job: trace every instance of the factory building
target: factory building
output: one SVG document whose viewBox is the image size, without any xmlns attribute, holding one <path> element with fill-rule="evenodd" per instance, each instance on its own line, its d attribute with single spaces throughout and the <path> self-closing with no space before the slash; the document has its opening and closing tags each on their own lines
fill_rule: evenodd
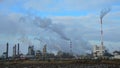
<svg viewBox="0 0 120 68">
<path fill-rule="evenodd" d="M 8 57 L 9 51 L 9 44 L 7 42 L 6 46 L 6 50 L 7 51 L 3 52 L 2 57 L 3 58 L 7 60 L 9 60 L 9 55 Z"/>
<path fill-rule="evenodd" d="M 6 59 L 6 52 L 3 52 L 2 57 L 2 59 Z"/>
<path fill-rule="evenodd" d="M 34 46 L 29 46 L 28 49 L 28 55 L 35 55 Z"/>
<path fill-rule="evenodd" d="M 101 45 L 102 46 L 98 46 L 96 44 L 93 48 L 93 56 L 96 57 L 100 57 L 104 56 L 105 52 L 105 47 Z"/>
<path fill-rule="evenodd" d="M 48 45 L 44 45 L 43 50 L 43 54 L 42 52 L 43 59 L 46 59 L 46 55 L 47 51 L 46 46 Z"/>
<path fill-rule="evenodd" d="M 14 47 L 13 45 L 13 58 L 16 58 L 16 43 Z"/>
<path fill-rule="evenodd" d="M 13 47 L 13 58 L 19 58 L 20 57 L 19 50 L 19 42 L 17 47 L 16 43 Z"/>
<path fill-rule="evenodd" d="M 116 59 L 120 59 L 120 51 L 114 51 L 113 53 L 114 57 L 112 58 Z"/>
<path fill-rule="evenodd" d="M 41 59 L 42 58 L 42 54 L 40 50 L 37 50 L 36 53 L 36 59 Z"/>
</svg>

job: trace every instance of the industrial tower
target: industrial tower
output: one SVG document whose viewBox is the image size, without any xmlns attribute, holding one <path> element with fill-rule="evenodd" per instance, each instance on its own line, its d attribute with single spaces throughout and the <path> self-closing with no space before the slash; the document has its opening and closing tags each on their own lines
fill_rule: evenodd
<svg viewBox="0 0 120 68">
<path fill-rule="evenodd" d="M 6 59 L 8 59 L 8 54 L 9 48 L 9 44 L 7 42 L 6 49 Z"/>
<path fill-rule="evenodd" d="M 109 9 L 104 9 L 101 11 L 100 18 L 101 30 L 101 45 L 104 46 L 103 39 L 103 25 L 102 27 L 103 23 L 103 17 L 111 10 Z"/>
<path fill-rule="evenodd" d="M 45 44 L 43 48 L 43 55 L 42 53 L 43 57 L 43 60 L 46 60 L 47 49 L 47 45 Z"/>
<path fill-rule="evenodd" d="M 100 33 L 101 37 L 100 35 L 101 41 L 101 45 L 99 46 L 95 45 L 93 49 L 93 56 L 95 57 L 104 56 L 105 52 L 105 49 L 103 39 L 103 25 L 102 27 L 103 23 L 103 17 L 111 10 L 109 9 L 104 9 L 101 11 L 100 18 L 100 24 L 101 26 L 100 31 L 101 35 Z"/>
<path fill-rule="evenodd" d="M 72 54 L 72 41 L 70 39 L 70 54 Z"/>
</svg>

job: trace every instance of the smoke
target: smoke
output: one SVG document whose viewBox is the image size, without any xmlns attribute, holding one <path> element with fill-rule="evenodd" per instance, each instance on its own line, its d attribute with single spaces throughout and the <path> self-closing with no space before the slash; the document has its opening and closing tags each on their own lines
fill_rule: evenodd
<svg viewBox="0 0 120 68">
<path fill-rule="evenodd" d="M 69 39 L 65 34 L 63 30 L 65 30 L 63 28 L 65 27 L 63 25 L 59 24 L 53 24 L 51 20 L 52 19 L 45 18 L 41 19 L 40 17 L 35 17 L 34 22 L 36 23 L 34 24 L 41 28 L 48 30 L 50 30 L 54 32 L 59 35 L 62 39 L 66 40 L 70 40 Z"/>
<path fill-rule="evenodd" d="M 49 51 L 57 51 L 55 50 L 60 51 L 58 50 L 65 52 L 70 52 L 70 42 L 69 42 L 71 39 L 72 43 L 72 49 L 74 54 L 78 54 L 87 53 L 89 51 L 91 51 L 91 47 L 89 43 L 82 38 L 81 35 L 77 34 L 80 32 L 76 31 L 75 31 L 74 27 L 73 30 L 68 31 L 64 30 L 67 28 L 62 24 L 58 23 L 53 23 L 51 19 L 47 18 L 36 17 L 35 15 L 33 22 L 38 28 L 43 29 L 43 31 L 41 32 L 39 32 L 39 36 L 38 36 L 34 39 L 37 40 L 41 42 L 42 44 L 43 42 L 47 44 L 47 47 Z M 43 43 L 42 46 L 44 45 Z M 67 36 L 66 34 L 67 32 Z M 68 38 L 69 37 L 71 38 Z"/>
<path fill-rule="evenodd" d="M 78 33 L 82 31 L 79 31 L 62 23 L 63 24 L 59 23 L 54 23 L 54 20 L 52 20 L 48 18 L 43 18 L 35 16 L 15 15 L 11 15 L 13 16 L 5 16 L 3 20 L 3 16 L 1 16 L 1 21 L 0 26 L 1 26 L 0 28 L 4 27 L 5 28 L 4 29 L 1 29 L 0 33 L 6 34 L 11 33 L 12 35 L 12 39 L 9 40 L 12 40 L 14 38 L 20 42 L 18 43 L 21 43 L 22 54 L 23 53 L 27 52 L 27 49 L 29 45 L 35 45 L 33 46 L 37 49 L 43 50 L 42 49 L 45 43 L 46 45 L 47 43 L 47 47 L 48 51 L 52 51 L 53 52 L 61 50 L 61 51 L 66 52 L 70 52 L 70 46 L 69 48 L 70 44 L 69 42 L 70 38 L 73 44 L 72 46 L 73 48 L 73 53 L 78 54 L 86 53 L 83 51 L 88 50 L 89 50 L 90 46 L 87 43 L 89 42 L 85 42 L 81 37 L 80 33 Z M 8 30 L 5 29 L 6 28 L 9 27 Z M 17 42 L 13 41 L 11 42 L 15 43 Z M 33 39 L 36 37 L 37 37 L 37 39 Z M 66 30 L 68 29 L 70 28 L 70 30 Z M 39 40 L 37 41 L 36 41 L 34 40 Z M 14 37 L 17 36 L 16 38 Z M 41 42 L 37 42 L 39 41 L 40 41 Z M 76 23 L 75 25 L 77 25 Z M 8 38 L 7 36 L 6 38 Z M 4 23 L 4 26 L 3 25 Z"/>
<path fill-rule="evenodd" d="M 110 8 L 106 8 L 101 10 L 100 19 L 102 19 L 106 14 L 110 12 L 111 9 Z"/>
<path fill-rule="evenodd" d="M 33 44 L 29 38 L 27 36 L 23 35 L 17 40 L 23 43 L 24 44 L 28 45 L 32 45 Z"/>
<path fill-rule="evenodd" d="M 48 41 L 44 40 L 44 41 L 41 39 L 40 38 L 36 38 L 36 37 L 33 39 L 38 40 L 42 46 L 47 45 L 48 48 L 47 50 L 49 50 L 50 52 L 57 53 L 57 51 L 62 51 L 61 46 L 60 45 L 58 45 L 58 42 L 55 41 L 55 40 L 51 39 L 50 40 L 47 40 Z M 48 43 L 45 43 L 45 41 Z M 52 41 L 54 41 L 53 43 Z M 49 41 L 52 40 L 52 41 Z M 51 42 L 51 43 L 50 43 Z"/>
</svg>

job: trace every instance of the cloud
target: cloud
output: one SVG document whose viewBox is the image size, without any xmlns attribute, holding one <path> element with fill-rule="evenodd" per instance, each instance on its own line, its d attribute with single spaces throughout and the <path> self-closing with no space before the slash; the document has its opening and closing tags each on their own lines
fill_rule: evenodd
<svg viewBox="0 0 120 68">
<path fill-rule="evenodd" d="M 9 36 L 12 37 L 8 40 L 7 40 L 8 42 L 17 43 L 15 42 L 17 41 L 10 41 L 11 40 L 13 39 L 18 41 L 17 42 L 20 42 L 23 43 L 20 45 L 31 45 L 29 44 L 34 45 L 35 43 L 35 47 L 38 47 L 39 43 L 37 41 L 37 45 L 35 40 L 34 37 L 40 38 L 43 42 L 41 43 L 44 43 L 40 45 L 40 47 L 41 49 L 44 44 L 45 43 L 46 43 L 49 51 L 56 51 L 55 47 L 56 45 L 60 47 L 60 50 L 61 48 L 63 52 L 64 51 L 69 52 L 70 48 L 69 50 L 69 39 L 71 39 L 73 43 L 73 51 L 75 54 L 79 54 L 81 51 L 81 55 L 84 51 L 85 50 L 91 50 L 91 46 L 89 46 L 90 44 L 81 37 L 83 36 L 78 34 L 80 33 L 74 29 L 74 28 L 69 31 L 67 30 L 68 26 L 62 23 L 53 23 L 53 20 L 49 18 L 43 18 L 36 16 L 29 16 L 28 14 L 28 16 L 21 14 L 11 14 L 7 15 L 0 15 L 0 22 L 1 20 L 0 27 L 1 25 L 0 33 L 1 33 L 0 35 L 7 35 L 3 37 L 6 39 L 8 38 L 8 36 L 7 34 L 11 34 Z M 3 42 L 1 43 L 5 43 L 7 42 Z M 81 50 L 78 49 L 81 48 Z M 27 50 L 27 47 L 26 48 Z"/>
<path fill-rule="evenodd" d="M 105 7 L 109 7 L 114 6 L 112 5 L 116 3 L 120 1 L 118 0 L 102 0 L 98 1 L 94 0 L 88 0 L 90 1 L 86 0 L 57 0 L 59 1 L 51 0 L 52 1 L 46 0 L 45 1 L 39 0 L 40 1 L 35 0 L 31 0 L 25 3 L 24 4 L 25 9 L 32 9 L 40 11 L 46 11 L 44 12 L 49 11 L 55 12 L 64 11 L 79 11 L 83 10 L 81 11 L 85 10 L 94 11 L 99 10 Z"/>
<path fill-rule="evenodd" d="M 53 23 L 61 23 L 67 26 L 67 30 L 69 31 L 73 29 L 76 31 L 78 31 L 78 34 L 83 35 L 81 36 L 88 40 L 100 40 L 100 22 L 99 13 L 98 15 L 88 14 L 90 15 L 82 16 L 53 16 L 51 17 L 53 21 Z M 118 39 L 120 33 L 119 30 L 120 26 L 118 25 L 120 20 L 116 18 L 119 18 L 119 12 L 109 12 L 111 13 L 107 13 L 109 14 L 105 16 L 103 20 L 103 24 L 104 38 L 105 41 L 109 41 L 113 42 L 120 41 L 119 37 Z"/>
<path fill-rule="evenodd" d="M 2 38 L 8 39 L 8 34 L 9 34 L 11 38 L 10 39 L 18 40 L 18 38 L 21 37 L 22 38 L 21 34 L 27 36 L 26 42 L 28 41 L 32 41 L 34 42 L 29 44 L 35 44 L 36 47 L 39 47 L 39 45 L 41 49 L 45 42 L 48 46 L 48 50 L 50 50 L 54 51 L 58 49 L 62 49 L 64 51 L 69 52 L 69 41 L 66 41 L 68 39 L 71 39 L 73 43 L 73 52 L 77 54 L 81 53 L 85 53 L 85 51 L 90 50 L 92 46 L 87 42 L 92 40 L 99 41 L 100 39 L 100 21 L 99 23 L 100 12 L 101 8 L 112 7 L 112 8 L 111 12 L 106 15 L 103 20 L 104 38 L 105 41 L 112 42 L 113 46 L 115 43 L 113 42 L 119 42 L 120 40 L 119 36 L 120 32 L 119 31 L 120 27 L 119 25 L 120 19 L 119 21 L 120 14 L 119 9 L 119 5 L 117 5 L 120 1 L 118 0 L 101 0 L 96 2 L 95 0 L 51 0 L 38 0 L 40 1 L 34 0 L 28 0 L 30 1 L 22 0 L 9 0 L 11 1 L 4 0 L 1 4 L 0 11 L 1 9 L 0 16 L 0 35 L 6 35 Z M 39 38 L 43 41 L 42 44 L 38 43 L 34 38 L 35 37 Z M 18 8 L 19 10 L 16 11 L 16 9 L 14 7 Z M 32 15 L 26 15 L 30 13 Z M 46 16 L 48 18 L 46 18 L 42 16 Z M 17 42 L 15 41 L 9 41 L 12 42 Z M 19 37 L 15 37 L 18 36 L 20 36 Z M 65 39 L 66 39 L 66 40 L 62 40 Z"/>
<path fill-rule="evenodd" d="M 56 51 L 58 48 L 58 47 L 63 51 L 69 52 L 69 41 L 64 40 L 63 41 L 64 37 L 70 38 L 72 41 L 73 52 L 76 54 L 80 54 L 84 53 L 89 50 L 89 52 L 92 48 L 91 44 L 87 41 L 94 40 L 99 41 L 100 39 L 100 29 L 99 17 L 98 17 L 95 15 L 77 16 L 79 17 L 71 16 L 54 16 L 47 18 L 42 18 L 38 16 L 28 16 L 20 14 L 9 14 L 11 15 L 3 16 L 5 15 L 0 15 L 1 19 L 0 17 L 1 24 L 0 22 L 1 28 L 1 34 L 5 34 L 6 36 L 6 37 L 3 38 L 7 38 L 7 37 L 6 33 L 7 35 L 8 33 L 14 36 L 11 37 L 14 38 L 17 40 L 21 36 L 25 34 L 26 37 L 24 38 L 29 37 L 26 39 L 28 40 L 23 42 L 32 41 L 34 41 L 31 43 L 27 45 L 34 44 L 35 44 L 35 47 L 40 47 L 41 49 L 46 42 L 47 44 L 48 51 Z M 120 40 L 119 37 L 119 25 L 116 27 L 114 23 L 108 23 L 108 21 L 109 19 L 104 19 L 104 36 L 104 40 L 107 41 L 115 42 Z M 36 37 L 42 40 L 41 44 L 39 44 L 38 41 L 36 45 L 35 43 L 35 37 Z M 112 14 L 115 15 L 111 17 L 113 17 L 118 14 Z M 15 37 L 18 35 L 19 37 L 16 38 Z M 12 43 L 15 43 L 13 40 Z M 120 21 L 118 20 L 119 21 L 115 23 L 117 23 Z M 111 25 L 114 24 L 114 26 Z M 114 19 L 113 22 L 115 21 Z M 17 35 L 15 36 L 13 35 Z M 27 51 L 26 49 L 25 51 Z M 36 23 L 38 24 L 35 24 Z M 110 28 L 111 27 L 113 28 Z M 27 47 L 26 48 L 27 50 Z"/>
<path fill-rule="evenodd" d="M 7 10 L 5 11 L 10 11 L 14 10 L 19 9 L 18 11 L 23 10 L 25 12 L 29 12 L 27 11 L 32 12 L 37 11 L 43 13 L 41 12 L 45 12 L 51 15 L 51 13 L 53 14 L 57 13 L 61 13 L 76 12 L 84 13 L 87 12 L 92 13 L 96 13 L 96 11 L 99 11 L 104 8 L 109 7 L 111 8 L 112 7 L 117 9 L 115 10 L 119 9 L 119 5 L 116 4 L 119 4 L 120 1 L 118 0 L 102 0 L 98 1 L 94 0 L 88 0 L 90 1 L 86 0 L 69 0 L 71 1 L 67 0 L 54 0 L 48 1 L 50 0 L 43 0 L 45 1 L 41 0 L 37 1 L 39 0 L 28 0 L 30 1 L 22 0 L 14 0 L 6 1 L 8 0 L 3 0 L 3 2 L 1 4 L 1 8 Z M 18 6 L 20 8 L 17 8 Z M 15 6 L 16 8 L 14 8 Z"/>
<path fill-rule="evenodd" d="M 1 20 L 0 26 L 1 30 L 0 28 L 0 32 L 4 34 L 5 33 L 14 34 L 12 35 L 19 33 L 17 34 L 21 34 L 25 32 L 26 33 L 28 33 L 32 31 L 33 30 L 28 28 L 31 28 L 31 24 L 27 22 L 30 22 L 30 19 L 29 21 L 21 22 L 20 19 L 22 18 L 22 14 L 10 14 L 8 15 L 0 15 L 0 22 Z M 26 23 L 27 23 L 27 24 L 26 25 Z"/>
<path fill-rule="evenodd" d="M 34 21 L 38 27 L 39 25 L 40 28 L 47 29 L 48 29 L 58 34 L 59 36 L 65 40 L 69 40 L 69 37 L 68 39 L 66 35 L 65 35 L 63 30 L 64 26 L 60 24 L 53 24 L 51 20 L 52 19 L 44 18 L 46 19 L 42 19 L 39 17 L 35 17 Z"/>
<path fill-rule="evenodd" d="M 54 44 L 55 45 L 59 45 L 61 47 L 58 49 L 63 49 L 61 50 L 65 51 L 69 52 L 68 48 L 69 50 L 69 43 L 70 45 L 69 40 L 70 39 L 71 39 L 73 43 L 73 51 L 75 54 L 79 54 L 80 51 L 83 51 L 80 53 L 83 53 L 85 49 L 86 50 L 91 50 L 90 44 L 81 37 L 83 35 L 78 35 L 81 34 L 76 31 L 77 32 L 75 32 L 74 28 L 69 31 L 66 30 L 67 27 L 67 25 L 62 26 L 64 25 L 60 23 L 53 23 L 51 19 L 45 19 L 47 18 L 43 19 L 40 19 L 42 18 L 38 17 L 36 18 L 35 19 L 35 23 L 37 23 L 37 27 L 38 25 L 40 29 L 41 28 L 45 30 L 48 30 L 47 33 L 43 34 L 44 33 L 40 33 L 40 36 L 39 36 L 41 40 L 43 40 L 48 44 L 48 48 L 51 47 L 49 48 L 53 48 Z M 80 48 L 81 48 L 81 50 L 77 49 Z M 46 36 L 45 37 L 45 38 L 42 37 Z M 64 28 L 65 26 L 66 28 Z M 74 31 L 75 33 L 73 33 Z M 53 50 L 55 49 L 51 49 Z M 84 45 L 86 46 L 83 46 Z"/>
</svg>

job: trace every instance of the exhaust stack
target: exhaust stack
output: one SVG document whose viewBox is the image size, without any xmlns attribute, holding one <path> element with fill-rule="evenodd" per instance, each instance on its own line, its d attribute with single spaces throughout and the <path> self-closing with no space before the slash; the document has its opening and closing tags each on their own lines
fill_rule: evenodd
<svg viewBox="0 0 120 68">
<path fill-rule="evenodd" d="M 17 50 L 18 53 L 18 57 L 19 55 L 19 42 L 18 45 L 18 52 Z"/>
<path fill-rule="evenodd" d="M 8 55 L 9 45 L 7 42 L 6 49 L 6 59 L 8 59 Z"/>
</svg>

